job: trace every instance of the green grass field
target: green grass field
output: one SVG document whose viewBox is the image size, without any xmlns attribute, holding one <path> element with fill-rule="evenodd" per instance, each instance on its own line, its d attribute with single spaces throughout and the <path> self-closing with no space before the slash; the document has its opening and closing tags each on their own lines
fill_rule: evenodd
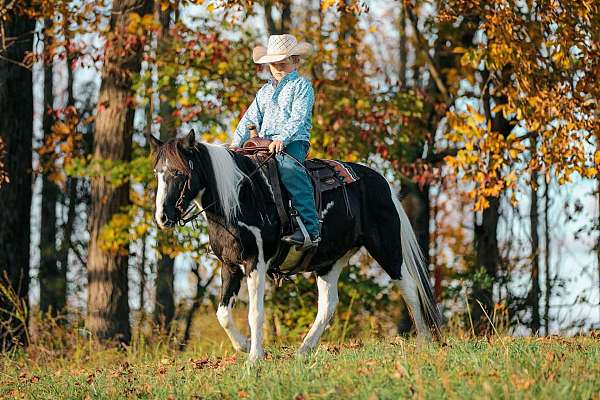
<svg viewBox="0 0 600 400">
<path fill-rule="evenodd" d="M 139 346 L 123 352 L 82 347 L 72 355 L 53 358 L 49 355 L 15 354 L 1 358 L 0 398 L 59 399 L 63 398 L 100 399 L 131 398 L 301 399 L 342 398 L 378 399 L 419 398 L 482 398 L 600 399 L 600 342 L 597 337 L 557 338 L 518 338 L 502 337 L 489 340 L 447 339 L 446 345 L 423 343 L 414 339 L 391 338 L 361 342 L 348 342 L 342 345 L 323 343 L 316 352 L 303 358 L 295 357 L 291 347 L 267 347 L 268 358 L 255 366 L 247 366 L 245 354 L 235 354 L 226 343 L 212 348 L 209 355 L 199 348 L 177 353 L 162 346 Z"/>
</svg>

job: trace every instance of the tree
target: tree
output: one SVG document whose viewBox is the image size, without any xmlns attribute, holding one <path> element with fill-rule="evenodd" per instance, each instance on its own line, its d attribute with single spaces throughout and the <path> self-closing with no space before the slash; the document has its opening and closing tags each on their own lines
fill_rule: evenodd
<svg viewBox="0 0 600 400">
<path fill-rule="evenodd" d="M 278 35 L 290 32 L 291 24 L 291 0 L 265 0 L 263 3 L 266 26 L 269 35 Z M 278 22 L 273 16 L 273 11 L 275 7 L 279 12 L 280 16 Z"/>
<path fill-rule="evenodd" d="M 66 299 L 66 275 L 60 270 L 67 268 L 64 264 L 59 267 L 59 254 L 57 246 L 57 221 L 56 210 L 59 198 L 60 190 L 56 182 L 56 174 L 53 175 L 54 170 L 51 166 L 51 160 L 50 153 L 40 155 L 42 170 L 41 212 L 40 235 L 40 263 L 39 270 L 40 294 L 40 311 L 45 312 L 50 312 L 54 315 L 65 307 Z M 54 26 L 51 20 L 47 20 L 45 28 L 44 49 L 45 72 L 44 77 L 44 115 L 43 120 L 44 142 L 51 142 L 52 128 L 54 122 L 53 97 L 53 78 L 54 50 L 51 44 L 52 36 L 51 31 Z"/>
<path fill-rule="evenodd" d="M 168 330 L 175 315 L 174 286 L 174 263 L 175 259 L 169 254 L 161 254 L 157 263 L 155 307 L 154 310 L 154 321 Z M 173 108 L 168 100 L 172 93 L 165 93 L 173 90 L 166 87 L 162 91 L 163 97 L 160 101 L 160 107 L 159 111 L 160 121 L 160 138 L 163 142 L 175 136 L 176 130 L 175 121 L 173 115 Z M 171 22 L 171 10 L 168 9 L 164 11 L 156 10 L 155 13 L 158 13 L 161 28 L 157 36 L 158 46 L 157 53 L 158 59 L 168 49 L 164 48 L 169 45 Z"/>
<path fill-rule="evenodd" d="M 9 181 L 0 185 L 0 261 L 0 280 L 4 288 L 0 296 L 0 348 L 4 349 L 18 343 L 27 343 L 27 317 L 29 289 L 30 213 L 32 190 L 32 146 L 33 124 L 33 99 L 31 65 L 31 58 L 27 57 L 33 48 L 33 32 L 35 28 L 35 20 L 21 11 L 18 5 L 13 4 L 0 22 L 3 34 L 0 50 L 0 117 L 0 133 L 7 157 L 3 161 Z M 25 7 L 30 2 L 23 2 Z"/>
<path fill-rule="evenodd" d="M 575 174 L 590 178 L 597 174 L 600 154 L 595 157 L 586 149 L 586 143 L 598 136 L 597 111 L 594 99 L 598 98 L 598 87 L 595 83 L 599 66 L 598 47 L 592 38 L 598 36 L 598 19 L 600 15 L 600 5 L 593 1 L 533 1 L 521 2 L 504 0 L 479 2 L 465 1 L 440 2 L 438 20 L 446 24 L 454 24 L 467 20 L 473 21 L 480 39 L 470 47 L 455 48 L 454 53 L 461 53 L 461 76 L 477 88 L 476 93 L 481 93 L 478 107 L 467 106 L 466 111 L 455 108 L 446 113 L 447 122 L 446 139 L 456 146 L 456 153 L 446 157 L 447 162 L 461 182 L 474 184 L 471 193 L 476 210 L 483 211 L 482 224 L 476 227 L 477 266 L 481 266 L 493 283 L 497 280 L 498 260 L 497 230 L 501 194 L 508 192 L 514 204 L 520 176 L 529 176 L 530 183 L 537 186 L 536 177 L 543 175 L 548 182 L 553 173 L 560 184 L 569 182 Z M 532 239 L 535 243 L 531 276 L 533 280 L 528 303 L 532 317 L 532 329 L 539 330 L 539 271 L 537 226 L 537 204 L 534 200 L 531 211 Z M 488 301 L 482 301 L 485 312 L 492 312 L 495 300 L 490 286 L 475 294 Z"/>
<path fill-rule="evenodd" d="M 131 159 L 133 121 L 134 113 L 132 95 L 132 75 L 140 70 L 143 46 L 142 37 L 137 34 L 136 23 L 141 16 L 152 15 L 152 2 L 148 0 L 117 0 L 113 2 L 110 29 L 106 39 L 104 63 L 96 117 L 93 154 L 94 160 L 105 160 L 113 163 L 126 162 Z M 111 182 L 108 176 L 99 175 L 92 178 L 91 187 L 91 205 L 89 219 L 90 239 L 88 257 L 88 307 L 87 326 L 98 339 L 115 339 L 123 343 L 128 343 L 131 337 L 128 297 L 128 253 L 126 247 L 115 250 L 101 246 L 101 235 L 103 227 L 111 221 L 112 217 L 130 204 L 129 193 L 129 182 Z"/>
</svg>

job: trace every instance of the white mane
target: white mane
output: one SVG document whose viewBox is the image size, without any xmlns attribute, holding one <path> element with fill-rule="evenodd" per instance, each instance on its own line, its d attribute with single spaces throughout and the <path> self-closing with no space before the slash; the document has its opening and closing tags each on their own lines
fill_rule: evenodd
<svg viewBox="0 0 600 400">
<path fill-rule="evenodd" d="M 208 151 L 216 182 L 219 201 L 223 210 L 227 222 L 232 221 L 240 210 L 239 192 L 243 179 L 247 176 L 239 168 L 234 161 L 233 157 L 225 147 L 218 145 L 206 143 L 202 143 Z"/>
</svg>

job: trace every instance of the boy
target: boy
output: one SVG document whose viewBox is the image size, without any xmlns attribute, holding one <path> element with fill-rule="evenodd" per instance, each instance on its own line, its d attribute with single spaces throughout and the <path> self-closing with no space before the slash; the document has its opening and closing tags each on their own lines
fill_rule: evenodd
<svg viewBox="0 0 600 400">
<path fill-rule="evenodd" d="M 314 91 L 310 82 L 305 78 L 298 75 L 297 68 L 301 57 L 311 53 L 313 47 L 305 42 L 298 43 L 293 34 L 270 35 L 267 48 L 260 46 L 253 49 L 253 61 L 258 64 L 268 64 L 273 78 L 259 90 L 254 100 L 240 121 L 235 131 L 232 146 L 241 146 L 251 136 L 246 125 L 254 124 L 257 128 L 260 137 L 271 139 L 270 151 L 276 153 L 276 159 L 281 179 L 291 198 L 292 202 L 308 232 L 310 239 L 305 245 L 304 235 L 300 229 L 281 239 L 289 243 L 301 246 L 305 249 L 317 246 L 320 241 L 320 228 L 314 200 L 313 187 L 309 177 L 294 159 L 280 152 L 284 151 L 301 163 L 305 160 L 309 149 L 312 111 L 314 100 Z"/>
</svg>

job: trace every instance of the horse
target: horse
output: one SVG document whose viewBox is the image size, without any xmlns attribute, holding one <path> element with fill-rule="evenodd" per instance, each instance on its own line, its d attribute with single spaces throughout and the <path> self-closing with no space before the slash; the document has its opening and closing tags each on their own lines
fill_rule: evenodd
<svg viewBox="0 0 600 400">
<path fill-rule="evenodd" d="M 194 130 L 182 138 L 173 138 L 163 143 L 151 135 L 149 139 L 155 156 L 154 172 L 157 179 L 155 221 L 161 230 L 173 229 L 184 217 L 192 204 L 200 204 L 208 223 L 209 245 L 222 264 L 220 297 L 216 316 L 237 351 L 249 352 L 249 361 L 254 362 L 264 357 L 263 342 L 264 300 L 265 284 L 268 273 L 278 270 L 280 258 L 276 257 L 282 246 L 290 246 L 281 241 L 279 218 L 272 197 L 272 189 L 265 175 L 249 157 L 237 153 L 222 145 L 196 142 Z M 341 190 L 333 190 L 323 193 L 324 212 L 321 232 L 322 239 L 309 264 L 301 272 L 312 272 L 316 274 L 318 291 L 318 308 L 316 318 L 296 353 L 302 354 L 315 349 L 335 310 L 338 302 L 337 283 L 343 268 L 348 265 L 350 257 L 363 246 L 399 287 L 419 336 L 427 338 L 440 337 L 441 317 L 433 296 L 426 265 L 408 218 L 390 184 L 381 174 L 370 168 L 356 163 L 345 163 L 355 171 L 360 179 L 346 187 L 347 191 L 345 199 Z M 249 300 L 248 317 L 251 337 L 244 337 L 233 323 L 232 310 L 244 277 L 247 281 Z"/>
</svg>

